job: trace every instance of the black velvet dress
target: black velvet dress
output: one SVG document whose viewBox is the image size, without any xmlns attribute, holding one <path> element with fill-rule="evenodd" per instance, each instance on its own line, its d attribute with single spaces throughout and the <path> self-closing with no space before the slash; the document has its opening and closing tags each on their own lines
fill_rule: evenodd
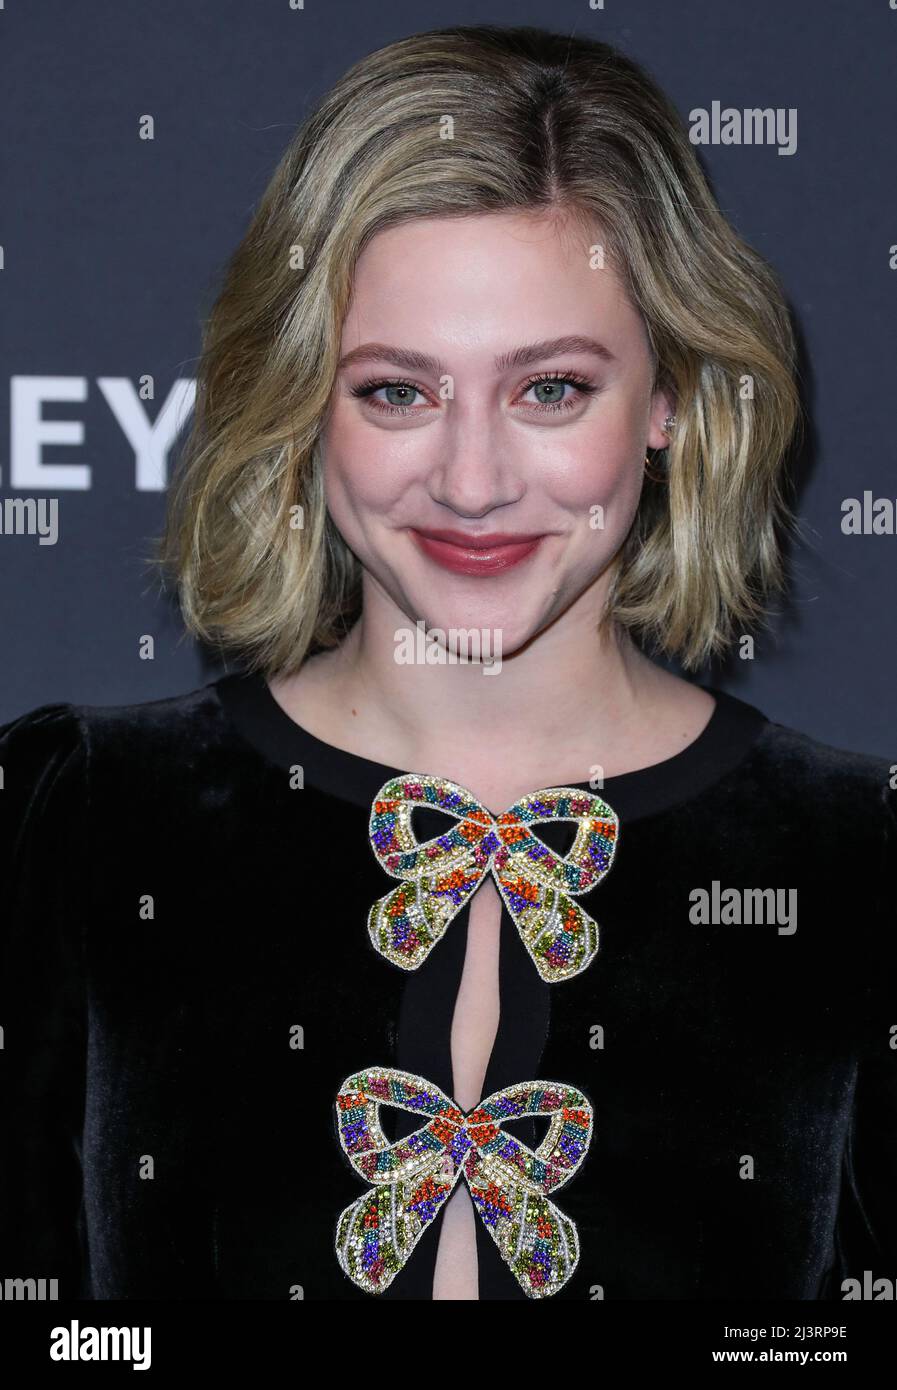
<svg viewBox="0 0 897 1390">
<path fill-rule="evenodd" d="M 717 706 L 702 735 L 672 759 L 593 785 L 537 788 L 513 808 L 479 808 L 461 788 L 348 754 L 306 733 L 279 706 L 262 678 L 236 673 L 183 696 L 120 708 L 43 705 L 2 728 L 0 1277 L 58 1278 L 60 1299 L 430 1299 L 444 1199 L 465 1181 L 475 1202 L 480 1299 L 843 1299 L 842 1279 L 897 1278 L 897 804 L 887 760 L 831 749 L 712 686 Z M 465 1116 L 452 1102 L 451 1022 L 464 959 L 471 894 L 489 872 L 501 887 L 500 1020 L 479 1109 Z"/>
</svg>

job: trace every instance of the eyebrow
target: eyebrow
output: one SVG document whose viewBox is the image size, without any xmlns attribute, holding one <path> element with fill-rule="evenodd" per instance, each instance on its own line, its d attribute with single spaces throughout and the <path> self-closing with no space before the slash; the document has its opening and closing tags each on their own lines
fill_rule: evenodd
<svg viewBox="0 0 897 1390">
<path fill-rule="evenodd" d="M 519 347 L 494 358 L 494 367 L 499 371 L 528 366 L 543 359 L 570 353 L 591 354 L 611 363 L 617 359 L 603 344 L 589 337 L 578 335 L 568 335 L 563 337 L 539 341 Z M 391 363 L 409 371 L 430 372 L 436 376 L 451 375 L 439 359 L 420 352 L 380 343 L 373 342 L 361 345 L 344 355 L 337 365 L 341 369 L 362 361 Z"/>
</svg>

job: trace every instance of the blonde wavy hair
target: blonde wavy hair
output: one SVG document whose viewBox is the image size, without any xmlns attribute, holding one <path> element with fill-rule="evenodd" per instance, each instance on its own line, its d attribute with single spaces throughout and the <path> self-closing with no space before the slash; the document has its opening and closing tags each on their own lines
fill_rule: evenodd
<svg viewBox="0 0 897 1390">
<path fill-rule="evenodd" d="M 175 584 L 187 630 L 269 676 L 291 674 L 312 650 L 336 645 L 361 612 L 361 567 L 326 512 L 319 443 L 335 378 L 356 258 L 376 233 L 410 219 L 507 212 L 572 213 L 596 229 L 645 323 L 656 366 L 655 385 L 668 388 L 677 413 L 663 482 L 646 482 L 630 533 L 615 560 L 605 616 L 690 670 L 725 650 L 743 629 L 766 621 L 766 598 L 784 582 L 778 529 L 795 521 L 782 491 L 783 463 L 802 415 L 795 383 L 795 342 L 782 291 L 770 267 L 732 229 L 717 206 L 677 111 L 649 77 L 629 59 L 605 43 L 523 27 L 472 26 L 426 32 L 392 43 L 353 65 L 297 130 L 232 258 L 204 329 L 192 426 L 170 488 L 167 518 L 152 559 Z"/>
</svg>

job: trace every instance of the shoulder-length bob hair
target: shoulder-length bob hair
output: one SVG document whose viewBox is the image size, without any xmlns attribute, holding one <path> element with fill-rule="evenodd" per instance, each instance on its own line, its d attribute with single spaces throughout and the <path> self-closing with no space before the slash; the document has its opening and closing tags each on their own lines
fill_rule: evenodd
<svg viewBox="0 0 897 1390">
<path fill-rule="evenodd" d="M 605 615 L 690 670 L 725 650 L 746 627 L 765 621 L 765 598 L 784 581 L 777 526 L 795 521 L 782 491 L 783 463 L 802 414 L 795 384 L 795 341 L 782 291 L 770 267 L 732 230 L 716 204 L 676 108 L 636 64 L 607 44 L 528 28 L 472 26 L 421 33 L 391 44 L 354 64 L 297 130 L 231 260 L 204 330 L 193 424 L 171 487 L 165 528 L 154 558 L 175 581 L 187 630 L 271 676 L 291 674 L 311 650 L 336 645 L 361 612 L 361 567 L 326 513 L 320 440 L 334 383 L 356 257 L 377 232 L 410 219 L 507 212 L 572 213 L 595 231 L 646 324 L 659 384 L 670 390 L 677 412 L 663 482 L 646 482 L 630 533 L 616 558 Z"/>
</svg>

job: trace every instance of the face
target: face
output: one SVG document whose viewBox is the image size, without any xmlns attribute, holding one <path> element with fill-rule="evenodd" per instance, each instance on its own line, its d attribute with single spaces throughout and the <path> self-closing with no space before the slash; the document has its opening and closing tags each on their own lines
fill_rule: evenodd
<svg viewBox="0 0 897 1390">
<path fill-rule="evenodd" d="M 646 447 L 664 447 L 663 421 L 671 407 L 668 398 L 652 391 L 653 365 L 646 331 L 613 270 L 590 265 L 589 238 L 576 224 L 524 214 L 488 214 L 455 219 L 417 219 L 376 235 L 360 255 L 341 341 L 341 361 L 323 437 L 326 498 L 333 520 L 365 569 L 364 603 L 392 607 L 397 625 L 499 630 L 505 658 L 564 615 L 600 613 L 609 579 L 608 567 L 626 537 L 639 501 Z"/>
</svg>

